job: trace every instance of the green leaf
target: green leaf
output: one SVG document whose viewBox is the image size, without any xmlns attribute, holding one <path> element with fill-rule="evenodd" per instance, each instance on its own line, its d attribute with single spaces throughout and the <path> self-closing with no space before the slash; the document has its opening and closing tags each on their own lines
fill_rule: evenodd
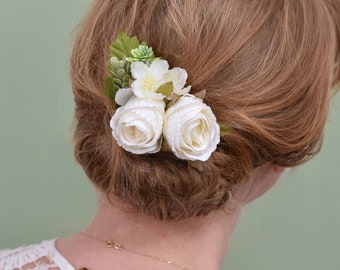
<svg viewBox="0 0 340 270">
<path fill-rule="evenodd" d="M 110 57 L 115 57 L 119 60 L 123 60 L 127 57 L 132 57 L 131 50 L 136 48 L 139 47 L 140 43 L 137 38 L 136 36 L 132 37 L 127 36 L 123 31 L 119 30 L 117 34 L 116 38 L 110 46 Z"/>
<path fill-rule="evenodd" d="M 225 125 L 221 123 L 218 123 L 218 124 L 220 128 L 220 136 L 223 136 L 229 133 L 230 133 L 231 129 L 230 131 L 230 128 Z"/>
<path fill-rule="evenodd" d="M 162 152 L 166 152 L 170 151 L 170 149 L 165 139 L 166 138 L 163 138 L 163 142 L 161 146 L 161 150 Z"/>
<path fill-rule="evenodd" d="M 159 93 L 163 94 L 165 97 L 169 97 L 172 93 L 174 88 L 173 83 L 174 82 L 169 82 L 167 83 L 166 83 L 162 85 L 158 88 L 156 92 Z"/>
<path fill-rule="evenodd" d="M 113 100 L 114 100 L 115 96 L 115 91 L 113 91 L 114 87 L 113 82 L 111 77 L 106 77 L 104 80 L 104 85 L 105 85 L 103 89 L 102 90 L 105 95 L 109 98 Z"/>
<path fill-rule="evenodd" d="M 145 42 L 140 43 L 136 36 L 130 37 L 125 33 L 121 30 L 119 30 L 115 39 L 110 46 L 110 59 L 107 64 L 108 71 L 112 76 L 104 78 L 104 87 L 102 90 L 104 94 L 108 97 L 114 101 L 116 93 L 119 89 L 129 87 L 130 83 L 130 69 L 131 63 L 126 62 L 125 59 L 127 57 L 132 57 L 131 50 L 135 49 L 142 45 L 146 46 Z M 114 59 L 111 58 L 114 57 Z"/>
<path fill-rule="evenodd" d="M 113 66 L 110 60 L 109 62 L 108 60 L 107 65 L 107 69 L 110 70 L 108 71 L 113 70 Z"/>
<path fill-rule="evenodd" d="M 194 94 L 194 96 L 195 96 L 203 100 L 204 100 L 204 99 L 206 95 L 206 90 L 204 90 L 206 89 L 202 90 L 199 92 Z"/>
</svg>

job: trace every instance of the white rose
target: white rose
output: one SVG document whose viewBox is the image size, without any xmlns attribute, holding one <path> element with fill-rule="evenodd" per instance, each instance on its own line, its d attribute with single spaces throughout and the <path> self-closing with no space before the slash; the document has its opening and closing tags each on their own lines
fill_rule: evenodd
<svg viewBox="0 0 340 270">
<path fill-rule="evenodd" d="M 163 100 L 153 100 L 141 99 L 137 97 L 131 97 L 125 105 L 117 109 L 110 122 L 113 137 L 116 139 L 118 145 L 130 152 L 136 154 L 155 153 L 159 151 L 161 147 L 161 138 L 164 121 L 164 110 L 165 104 Z"/>
<path fill-rule="evenodd" d="M 193 161 L 197 160 L 204 161 L 208 160 L 212 152 L 214 152 L 220 140 L 220 130 L 215 117 L 210 107 L 204 104 L 202 100 L 191 95 L 187 95 L 182 97 L 171 107 L 165 112 L 165 122 L 163 132 L 167 143 L 172 152 L 179 158 Z"/>
</svg>

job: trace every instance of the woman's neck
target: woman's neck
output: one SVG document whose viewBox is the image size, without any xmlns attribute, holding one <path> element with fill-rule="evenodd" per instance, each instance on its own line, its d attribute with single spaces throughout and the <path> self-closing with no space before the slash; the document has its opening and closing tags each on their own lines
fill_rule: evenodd
<svg viewBox="0 0 340 270">
<path fill-rule="evenodd" d="M 137 250 L 146 254 L 172 261 L 189 269 L 201 270 L 219 270 L 230 239 L 241 210 L 237 210 L 232 214 L 227 214 L 222 211 L 214 212 L 208 216 L 177 222 L 164 222 L 153 219 L 149 217 L 130 213 L 126 210 L 120 210 L 121 206 L 114 206 L 103 198 L 99 204 L 98 213 L 92 222 L 84 232 L 98 239 L 105 240 L 113 240 L 122 245 L 129 250 Z M 157 269 L 161 269 L 159 264 Z"/>
<path fill-rule="evenodd" d="M 219 270 L 232 234 L 235 227 L 243 205 L 256 199 L 272 187 L 278 181 L 284 170 L 280 166 L 264 165 L 255 169 L 252 178 L 233 192 L 234 206 L 228 205 L 234 208 L 233 214 L 227 214 L 222 211 L 215 211 L 206 216 L 179 222 L 164 222 L 129 211 L 126 206 L 115 201 L 115 205 L 109 203 L 105 196 L 101 196 L 97 215 L 84 232 L 87 236 L 83 234 L 77 234 L 67 238 L 58 240 L 56 245 L 58 250 L 78 269 L 85 266 L 89 269 L 109 270 L 116 268 L 127 270 L 133 269 L 164 270 L 175 270 L 174 265 L 170 265 L 128 252 L 114 252 L 106 247 L 104 241 L 113 240 L 122 245 L 128 250 L 135 250 L 151 256 L 165 259 L 184 266 L 190 270 Z"/>
</svg>

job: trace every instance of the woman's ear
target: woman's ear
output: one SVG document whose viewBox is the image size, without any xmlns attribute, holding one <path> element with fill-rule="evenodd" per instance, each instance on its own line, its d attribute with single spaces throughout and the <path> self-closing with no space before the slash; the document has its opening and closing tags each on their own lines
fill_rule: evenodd
<svg viewBox="0 0 340 270">
<path fill-rule="evenodd" d="M 235 195 L 236 199 L 242 206 L 247 204 L 253 201 L 258 198 L 264 194 L 274 186 L 278 181 L 282 175 L 285 169 L 284 167 L 276 166 L 278 165 L 266 164 L 268 165 L 263 165 L 259 167 L 255 168 L 250 179 L 246 182 L 240 184 L 237 190 Z"/>
</svg>

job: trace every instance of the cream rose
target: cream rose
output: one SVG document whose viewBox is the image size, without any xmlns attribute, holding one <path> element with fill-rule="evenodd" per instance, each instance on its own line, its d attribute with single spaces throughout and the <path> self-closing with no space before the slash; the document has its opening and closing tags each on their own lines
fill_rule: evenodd
<svg viewBox="0 0 340 270">
<path fill-rule="evenodd" d="M 164 121 L 164 112 L 165 104 L 163 100 L 155 100 L 141 99 L 137 97 L 131 97 L 125 105 L 117 109 L 110 122 L 113 137 L 116 139 L 118 145 L 130 152 L 136 154 L 155 153 L 159 151 L 161 147 L 162 140 L 161 138 Z"/>
<path fill-rule="evenodd" d="M 179 158 L 193 161 L 197 160 L 204 161 L 208 160 L 212 152 L 214 152 L 220 140 L 220 130 L 215 117 L 210 107 L 204 104 L 202 100 L 191 95 L 187 95 L 182 97 L 171 107 L 165 112 L 165 122 L 163 132 L 167 143 L 172 152 Z"/>
</svg>

